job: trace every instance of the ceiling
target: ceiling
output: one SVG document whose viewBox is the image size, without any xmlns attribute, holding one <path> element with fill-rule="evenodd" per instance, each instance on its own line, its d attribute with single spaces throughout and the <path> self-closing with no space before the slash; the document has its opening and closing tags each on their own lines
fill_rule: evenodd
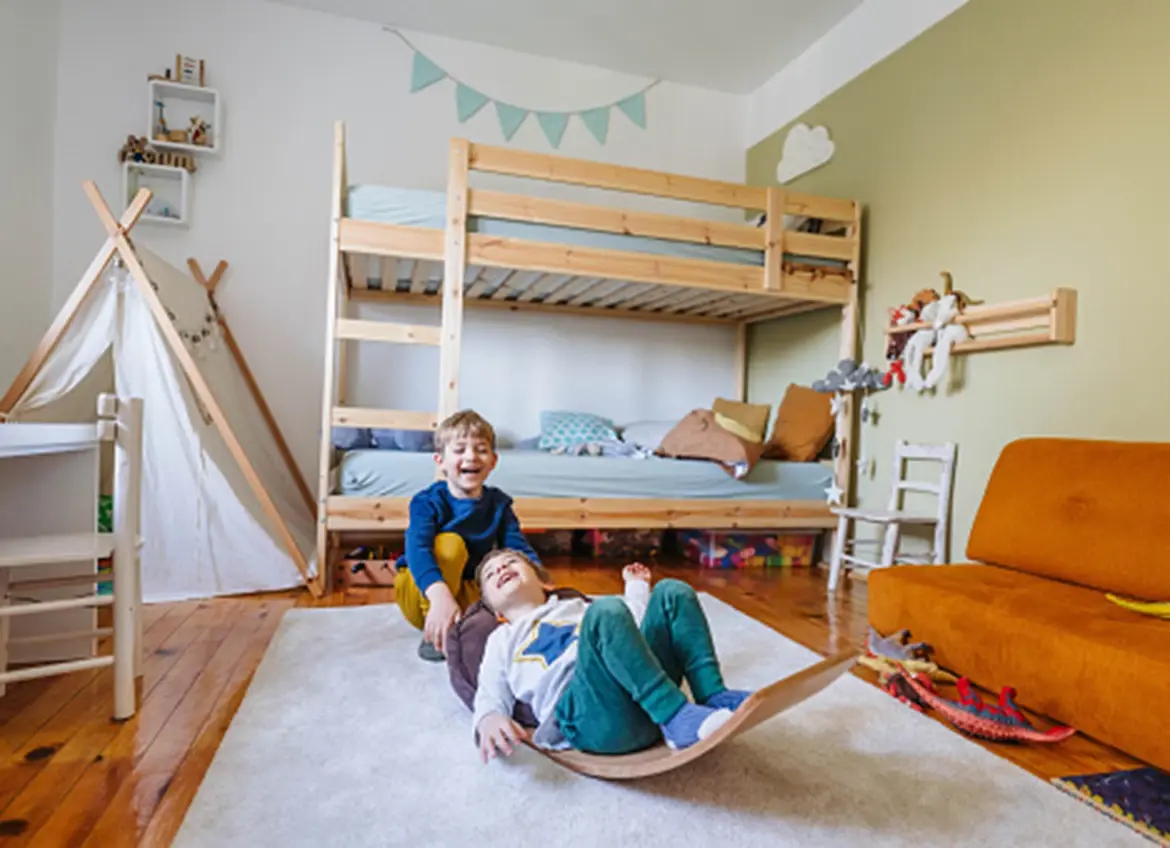
<svg viewBox="0 0 1170 848">
<path fill-rule="evenodd" d="M 277 0 L 285 4 L 498 47 L 727 92 L 745 94 L 756 89 L 857 7 L 863 0 L 657 0 Z"/>
</svg>

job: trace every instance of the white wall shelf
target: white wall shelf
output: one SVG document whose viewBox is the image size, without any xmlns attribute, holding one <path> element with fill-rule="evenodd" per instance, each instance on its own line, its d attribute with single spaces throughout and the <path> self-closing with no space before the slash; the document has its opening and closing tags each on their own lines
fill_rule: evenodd
<svg viewBox="0 0 1170 848">
<path fill-rule="evenodd" d="M 190 221 L 190 173 L 184 168 L 127 161 L 123 165 L 123 207 L 128 206 L 139 189 L 144 187 L 150 189 L 153 195 L 141 220 L 147 222 L 175 226 L 187 226 Z"/>
<path fill-rule="evenodd" d="M 147 137 L 152 145 L 160 149 L 180 150 L 200 155 L 217 155 L 222 149 L 221 101 L 217 89 L 184 84 L 165 80 L 151 79 L 148 83 L 149 103 Z M 189 131 L 192 117 L 198 116 L 209 124 L 208 144 L 193 144 L 189 136 L 180 142 L 161 137 L 159 131 L 159 107 L 162 103 L 162 112 L 168 131 Z"/>
</svg>

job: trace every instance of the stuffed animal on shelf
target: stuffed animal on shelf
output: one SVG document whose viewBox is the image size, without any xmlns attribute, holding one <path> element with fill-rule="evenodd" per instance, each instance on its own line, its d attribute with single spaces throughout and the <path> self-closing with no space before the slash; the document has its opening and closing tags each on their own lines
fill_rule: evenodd
<svg viewBox="0 0 1170 848">
<path fill-rule="evenodd" d="M 121 164 L 127 161 L 151 164 L 155 163 L 157 157 L 155 151 L 148 146 L 147 140 L 143 137 L 137 137 L 131 134 L 127 136 L 127 140 L 118 153 L 118 160 Z"/>
<path fill-rule="evenodd" d="M 189 140 L 191 144 L 201 146 L 207 146 L 210 144 L 209 135 L 210 126 L 200 116 L 194 116 L 190 118 L 191 125 L 189 129 Z"/>
<path fill-rule="evenodd" d="M 913 333 L 906 346 L 903 357 L 908 386 L 919 392 L 935 387 L 947 371 L 952 350 L 955 344 L 969 338 L 970 334 L 965 325 L 953 321 L 959 316 L 958 297 L 952 293 L 924 305 L 919 316 L 920 320 L 931 325 Z M 926 349 L 934 344 L 932 369 L 924 376 L 923 371 Z"/>
</svg>

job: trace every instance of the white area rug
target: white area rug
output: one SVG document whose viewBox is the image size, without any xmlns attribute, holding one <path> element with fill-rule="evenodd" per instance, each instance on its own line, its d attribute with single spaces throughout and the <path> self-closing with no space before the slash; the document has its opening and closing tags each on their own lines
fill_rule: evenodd
<svg viewBox="0 0 1170 848">
<path fill-rule="evenodd" d="M 421 662 L 415 654 L 419 638 L 393 606 L 288 611 L 212 764 L 175 842 L 176 846 L 571 846 L 769 846 L 1083 846 L 1144 845 L 1143 839 L 997 756 L 976 746 L 850 675 L 813 698 L 677 772 L 637 783 L 609 783 L 577 777 L 528 749 L 484 767 L 472 742 L 469 714 L 449 688 L 445 667 Z M 730 686 L 756 687 L 816 662 L 817 655 L 710 596 L 702 596 Z"/>
</svg>

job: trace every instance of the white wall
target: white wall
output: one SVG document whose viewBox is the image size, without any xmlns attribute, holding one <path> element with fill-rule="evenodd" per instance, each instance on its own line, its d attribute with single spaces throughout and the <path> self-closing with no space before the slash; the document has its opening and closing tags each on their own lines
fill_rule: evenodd
<svg viewBox="0 0 1170 848">
<path fill-rule="evenodd" d="M 188 232 L 140 225 L 136 238 L 176 264 L 196 255 L 208 269 L 221 257 L 232 263 L 219 299 L 303 468 L 314 468 L 323 347 L 331 149 L 334 119 L 347 121 L 350 181 L 442 190 L 449 137 L 504 143 L 490 105 L 465 124 L 457 122 L 450 81 L 410 95 L 411 52 L 394 36 L 373 25 L 257 0 L 65 0 L 59 74 L 70 81 L 58 100 L 59 142 L 56 153 L 55 303 L 61 302 L 101 241 L 101 231 L 77 183 L 92 177 L 112 202 L 121 189 L 116 151 L 127 134 L 147 132 L 146 76 L 173 64 L 176 51 L 207 59 L 208 82 L 224 96 L 224 153 L 201 163 L 193 182 L 193 224 Z M 509 317 L 468 311 L 462 401 L 489 414 L 505 434 L 521 437 L 536 433 L 538 409 L 563 404 L 603 412 L 620 419 L 678 415 L 734 388 L 733 333 L 723 328 L 686 328 L 573 318 Z M 742 174 L 744 98 L 664 83 L 647 94 L 649 130 L 640 130 L 615 110 L 608 144 L 600 146 L 575 118 L 570 123 L 560 153 L 709 177 L 736 179 Z M 432 37 L 416 36 L 416 44 L 449 70 L 477 82 L 485 92 L 524 106 L 574 108 L 616 98 L 645 82 L 625 75 Z M 359 383 L 349 402 L 435 409 L 438 377 L 433 353 L 387 348 L 358 362 Z M 532 116 L 510 143 L 516 147 L 550 151 Z"/>
<path fill-rule="evenodd" d="M 54 109 L 58 28 L 60 9 L 59 0 L 3 0 L 0 4 L 0 270 L 0 391 L 2 395 L 36 343 L 49 321 L 52 289 L 51 258 Z"/>
<path fill-rule="evenodd" d="M 968 0 L 866 0 L 862 4 L 804 52 L 751 94 L 748 100 L 745 149 L 754 146 L 881 60 L 962 6 Z"/>
</svg>

